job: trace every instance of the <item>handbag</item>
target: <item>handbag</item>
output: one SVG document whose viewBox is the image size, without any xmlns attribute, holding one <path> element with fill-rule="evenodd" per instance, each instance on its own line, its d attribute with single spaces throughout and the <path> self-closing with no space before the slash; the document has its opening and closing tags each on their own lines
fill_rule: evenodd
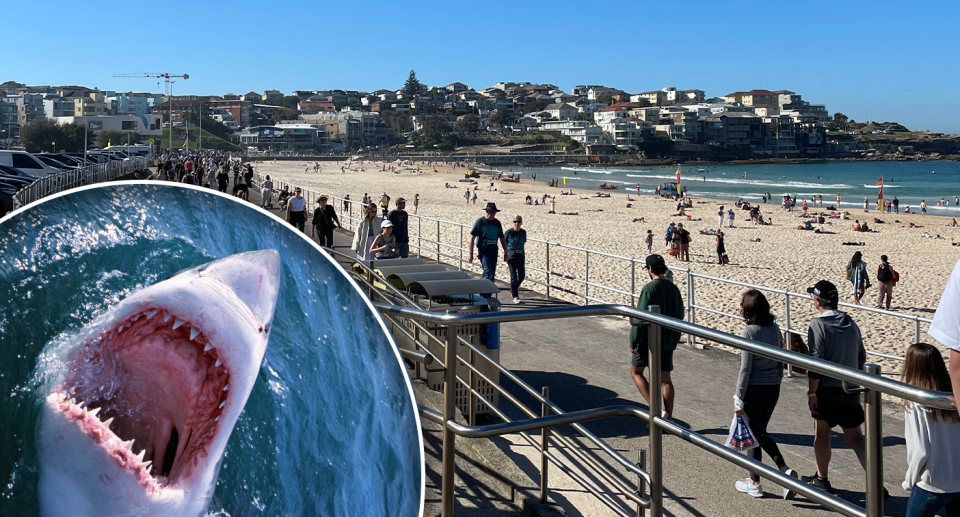
<svg viewBox="0 0 960 517">
<path fill-rule="evenodd" d="M 722 256 L 723 265 L 724 264 L 729 264 L 729 259 L 726 253 L 725 252 Z"/>
<path fill-rule="evenodd" d="M 849 281 L 851 278 L 852 274 L 852 270 L 848 268 L 846 271 L 845 278 L 845 279 Z"/>
</svg>

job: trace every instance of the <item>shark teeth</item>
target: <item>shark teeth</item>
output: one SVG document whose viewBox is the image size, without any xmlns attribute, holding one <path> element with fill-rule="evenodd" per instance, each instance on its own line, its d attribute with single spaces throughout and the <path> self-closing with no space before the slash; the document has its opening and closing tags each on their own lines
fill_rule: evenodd
<svg viewBox="0 0 960 517">
<path fill-rule="evenodd" d="M 224 402 L 223 402 L 219 405 L 219 409 L 220 407 L 221 409 L 225 406 L 226 402 L 225 400 Z"/>
<path fill-rule="evenodd" d="M 206 344 L 203 351 L 205 353 L 214 348 L 213 346 L 208 343 L 209 344 Z"/>
<path fill-rule="evenodd" d="M 154 309 L 153 309 L 144 313 L 147 319 L 151 319 L 157 314 L 158 310 Z"/>
<path fill-rule="evenodd" d="M 186 323 L 187 322 L 176 317 L 173 325 L 173 329 L 177 329 L 178 328 Z"/>
<path fill-rule="evenodd" d="M 141 316 L 139 313 L 131 318 L 131 321 L 136 322 Z"/>
<path fill-rule="evenodd" d="M 138 465 L 137 466 L 149 472 L 151 464 L 152 464 L 152 460 L 150 461 L 138 463 Z M 142 455 L 141 458 L 142 460 Z"/>
<path fill-rule="evenodd" d="M 95 418 L 96 418 L 100 410 L 100 408 L 96 408 L 89 411 L 89 415 Z"/>
<path fill-rule="evenodd" d="M 226 384 L 223 389 L 222 391 L 228 391 L 229 388 L 229 384 Z"/>
<path fill-rule="evenodd" d="M 169 312 L 165 311 L 163 311 L 163 318 L 164 322 L 167 322 L 172 316 Z"/>
<path fill-rule="evenodd" d="M 215 364 L 215 367 L 218 367 L 222 365 L 223 364 L 221 360 L 218 357 Z"/>
<path fill-rule="evenodd" d="M 104 421 L 103 420 L 103 425 L 108 428 L 109 428 L 112 423 L 114 419 L 112 417 L 108 419 Z"/>
<path fill-rule="evenodd" d="M 196 327 L 192 327 L 191 329 L 190 336 L 190 340 L 192 341 L 202 332 Z"/>
<path fill-rule="evenodd" d="M 140 453 L 136 455 L 136 460 L 137 458 L 138 463 L 143 463 L 143 461 L 146 451 L 146 449 L 142 449 Z"/>
</svg>

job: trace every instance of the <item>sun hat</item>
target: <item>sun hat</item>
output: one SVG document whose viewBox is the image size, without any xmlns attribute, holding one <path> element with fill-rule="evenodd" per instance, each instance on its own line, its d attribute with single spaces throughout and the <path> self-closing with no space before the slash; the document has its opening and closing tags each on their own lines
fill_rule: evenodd
<svg viewBox="0 0 960 517">
<path fill-rule="evenodd" d="M 385 220 L 381 222 L 381 228 L 385 228 L 392 227 L 394 226 L 392 222 L 388 220 Z"/>
<path fill-rule="evenodd" d="M 497 209 L 495 202 L 488 202 L 485 207 L 484 210 L 486 212 L 498 212 L 501 210 Z"/>
</svg>

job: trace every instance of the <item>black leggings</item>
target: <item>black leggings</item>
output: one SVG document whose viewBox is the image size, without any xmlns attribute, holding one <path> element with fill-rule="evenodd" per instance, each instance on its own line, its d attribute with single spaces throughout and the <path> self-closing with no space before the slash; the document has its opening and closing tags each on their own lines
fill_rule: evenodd
<svg viewBox="0 0 960 517">
<path fill-rule="evenodd" d="M 747 416 L 749 425 L 760 446 L 747 451 L 748 456 L 758 461 L 762 459 L 762 451 L 766 451 L 778 468 L 781 469 L 787 466 L 777 445 L 767 432 L 767 426 L 779 399 L 780 385 L 749 385 L 744 396 L 744 411 Z M 759 476 L 751 472 L 749 477 L 755 482 L 759 482 Z"/>
</svg>

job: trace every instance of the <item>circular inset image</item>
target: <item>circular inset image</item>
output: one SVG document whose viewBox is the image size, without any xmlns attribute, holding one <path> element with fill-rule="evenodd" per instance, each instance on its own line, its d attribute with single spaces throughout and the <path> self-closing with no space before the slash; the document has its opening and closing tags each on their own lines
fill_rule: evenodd
<svg viewBox="0 0 960 517">
<path fill-rule="evenodd" d="M 424 476 L 420 427 L 410 383 L 396 346 L 373 307 L 343 270 L 317 246 L 277 218 L 212 190 L 171 184 L 123 182 L 78 189 L 45 200 L 0 219 L 0 283 L 6 290 L 0 309 L 1 436 L 6 446 L 0 455 L 1 515 L 309 515 L 416 516 L 422 507 Z"/>
</svg>

